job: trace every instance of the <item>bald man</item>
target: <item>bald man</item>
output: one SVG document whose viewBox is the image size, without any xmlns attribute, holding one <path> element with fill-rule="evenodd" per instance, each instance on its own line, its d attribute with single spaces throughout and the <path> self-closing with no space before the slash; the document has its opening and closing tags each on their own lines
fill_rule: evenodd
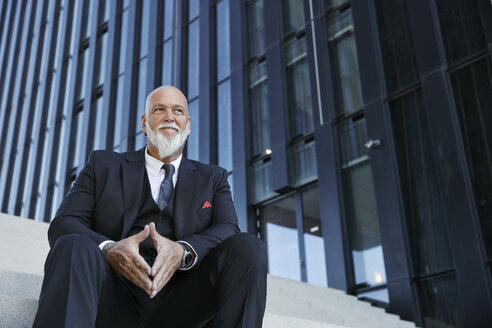
<svg viewBox="0 0 492 328">
<path fill-rule="evenodd" d="M 172 86 L 162 86 L 152 91 L 146 99 L 145 110 L 141 117 L 142 130 L 149 137 L 147 146 L 136 152 L 118 153 L 105 150 L 92 152 L 51 222 L 48 234 L 51 249 L 46 261 L 44 279 L 34 327 L 228 327 L 261 327 L 265 307 L 267 262 L 265 244 L 252 234 L 239 233 L 236 214 L 227 180 L 227 170 L 187 159 L 181 155 L 191 130 L 187 99 L 180 90 Z"/>
</svg>

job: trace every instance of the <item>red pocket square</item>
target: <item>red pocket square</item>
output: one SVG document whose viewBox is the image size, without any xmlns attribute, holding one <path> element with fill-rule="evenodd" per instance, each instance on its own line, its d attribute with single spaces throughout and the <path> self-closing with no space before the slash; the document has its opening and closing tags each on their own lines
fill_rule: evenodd
<svg viewBox="0 0 492 328">
<path fill-rule="evenodd" d="M 213 206 L 208 202 L 210 201 L 206 201 L 203 205 L 202 208 L 208 208 Z"/>
</svg>

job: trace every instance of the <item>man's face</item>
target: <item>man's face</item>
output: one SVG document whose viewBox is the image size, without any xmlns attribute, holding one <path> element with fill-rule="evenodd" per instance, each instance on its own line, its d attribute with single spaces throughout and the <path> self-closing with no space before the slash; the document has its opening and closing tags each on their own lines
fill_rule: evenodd
<svg viewBox="0 0 492 328">
<path fill-rule="evenodd" d="M 147 99 L 146 106 L 146 112 L 142 117 L 142 130 L 147 134 L 149 141 L 149 148 L 155 147 L 159 152 L 159 157 L 163 158 L 176 157 L 180 155 L 189 132 L 189 128 L 190 118 L 188 114 L 187 100 L 179 90 L 173 87 L 165 86 L 157 89 L 152 92 Z"/>
</svg>

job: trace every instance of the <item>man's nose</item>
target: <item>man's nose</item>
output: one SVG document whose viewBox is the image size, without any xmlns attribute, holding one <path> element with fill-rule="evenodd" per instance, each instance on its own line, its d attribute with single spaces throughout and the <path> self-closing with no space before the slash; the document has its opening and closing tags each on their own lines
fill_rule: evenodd
<svg viewBox="0 0 492 328">
<path fill-rule="evenodd" d="M 173 109 L 169 109 L 165 110 L 163 117 L 164 122 L 174 122 L 174 116 L 172 110 Z"/>
</svg>

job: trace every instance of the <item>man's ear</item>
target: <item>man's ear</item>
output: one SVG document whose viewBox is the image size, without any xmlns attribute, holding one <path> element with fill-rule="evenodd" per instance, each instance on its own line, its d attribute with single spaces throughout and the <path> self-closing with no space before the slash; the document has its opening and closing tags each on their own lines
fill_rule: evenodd
<svg viewBox="0 0 492 328">
<path fill-rule="evenodd" d="M 141 123 L 142 131 L 144 132 L 145 136 L 147 136 L 146 129 L 146 117 L 145 113 L 141 115 Z"/>
</svg>

